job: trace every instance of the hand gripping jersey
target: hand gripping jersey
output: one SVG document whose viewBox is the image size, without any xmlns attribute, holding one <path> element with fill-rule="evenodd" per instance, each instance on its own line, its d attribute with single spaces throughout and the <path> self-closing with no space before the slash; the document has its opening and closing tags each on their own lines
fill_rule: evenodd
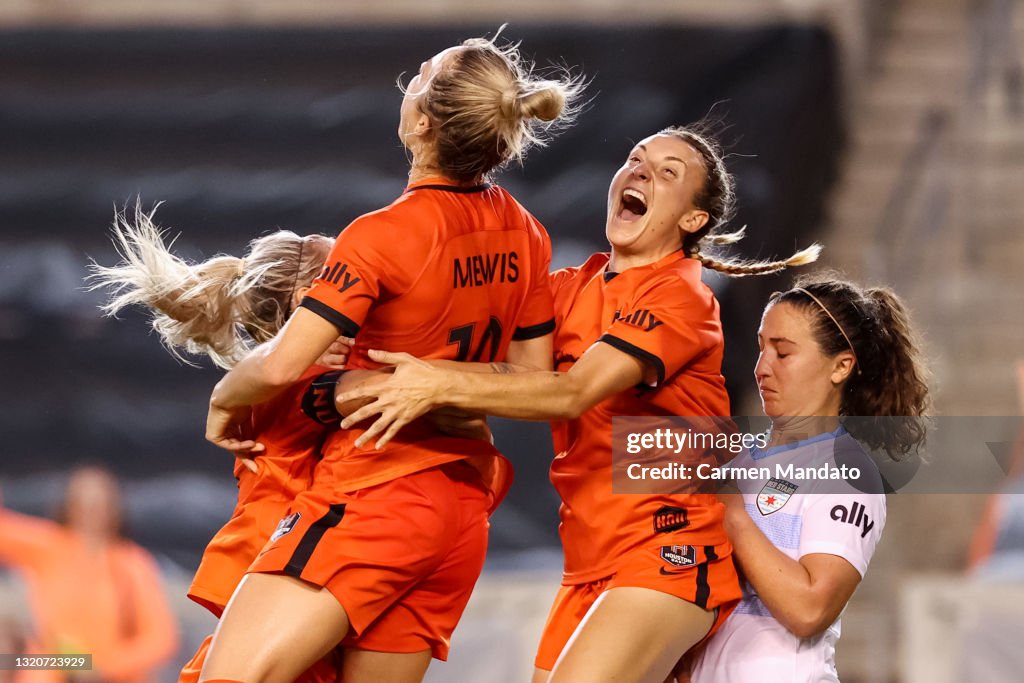
<svg viewBox="0 0 1024 683">
<path fill-rule="evenodd" d="M 748 513 L 773 544 L 794 560 L 817 552 L 844 557 L 863 577 L 885 524 L 886 510 L 881 481 L 874 463 L 843 428 L 796 443 L 762 451 L 756 449 L 735 459 L 728 466 L 746 468 L 765 467 L 769 476 L 737 481 Z M 834 659 L 835 645 L 840 636 L 840 618 L 817 637 L 801 639 L 791 633 L 772 616 L 751 585 L 744 583 L 744 597 L 718 633 L 710 641 L 693 668 L 693 683 L 742 683 L 767 680 L 838 683 Z M 857 468 L 861 476 L 855 481 L 811 479 L 796 474 L 824 466 L 837 467 Z"/>
<path fill-rule="evenodd" d="M 594 581 L 614 574 L 628 552 L 655 539 L 656 516 L 665 507 L 686 509 L 687 524 L 675 541 L 698 546 L 717 546 L 728 543 L 723 526 L 723 508 L 713 495 L 612 495 L 612 416 L 729 416 L 729 403 L 721 371 L 723 343 L 718 304 L 709 288 L 700 281 L 701 264 L 678 251 L 655 263 L 616 274 L 607 271 L 608 254 L 595 254 L 582 266 L 552 273 L 557 325 L 555 340 L 556 370 L 567 371 L 594 342 L 603 342 L 644 361 L 655 373 L 653 385 L 628 389 L 603 401 L 574 420 L 552 423 L 556 455 L 549 476 L 562 498 L 560 531 L 565 555 L 564 583 L 568 585 Z"/>
<path fill-rule="evenodd" d="M 339 331 L 356 339 L 348 365 L 355 368 L 377 368 L 366 354 L 371 349 L 405 352 L 421 358 L 487 362 L 503 359 L 512 340 L 524 340 L 550 334 L 554 328 L 552 298 L 548 282 L 551 243 L 543 227 L 502 188 L 488 184 L 471 187 L 450 185 L 437 178 L 412 185 L 390 206 L 357 219 L 341 233 L 323 271 L 301 305 L 333 323 Z M 423 419 L 406 426 L 382 452 L 352 446 L 362 429 L 341 430 L 330 435 L 315 476 L 316 485 L 339 493 L 358 490 L 460 459 L 485 461 L 480 470 L 492 471 L 499 452 L 483 441 L 442 436 Z M 490 484 L 498 497 L 507 482 L 507 469 Z"/>
<path fill-rule="evenodd" d="M 266 450 L 254 459 L 258 472 L 252 472 L 237 461 L 234 470 L 238 485 L 238 501 L 231 518 L 215 535 L 207 547 L 188 593 L 189 597 L 219 617 L 238 584 L 285 514 L 293 499 L 311 486 L 313 470 L 328 429 L 337 427 L 333 408 L 334 386 L 338 373 L 314 365 L 291 387 L 271 400 L 253 408 L 253 431 Z"/>
</svg>

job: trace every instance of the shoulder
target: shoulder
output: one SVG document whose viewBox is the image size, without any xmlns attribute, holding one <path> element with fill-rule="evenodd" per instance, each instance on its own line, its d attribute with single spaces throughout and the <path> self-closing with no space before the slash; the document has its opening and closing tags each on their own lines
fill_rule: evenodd
<svg viewBox="0 0 1024 683">
<path fill-rule="evenodd" d="M 884 485 L 877 464 L 862 444 L 848 433 L 844 433 L 833 441 L 832 459 L 836 467 L 844 468 L 848 471 L 856 470 L 858 476 L 845 481 L 854 492 L 872 494 L 884 494 Z"/>
<path fill-rule="evenodd" d="M 582 264 L 578 266 L 563 268 L 556 271 L 551 275 L 567 280 L 576 279 L 581 279 L 588 280 L 605 268 L 609 262 L 610 254 L 606 252 L 593 254 Z"/>
<path fill-rule="evenodd" d="M 501 205 L 500 209 L 503 216 L 511 217 L 515 220 L 511 224 L 525 230 L 536 243 L 549 244 L 550 240 L 548 232 L 542 223 L 511 194 L 503 188 L 497 185 L 493 185 L 485 192 L 489 202 L 499 201 Z"/>
<path fill-rule="evenodd" d="M 430 246 L 433 242 L 433 223 L 425 219 L 428 213 L 400 199 L 387 207 L 359 216 L 342 230 L 337 243 L 348 249 L 362 248 L 392 251 L 400 242 L 404 251 L 420 246 Z"/>
<path fill-rule="evenodd" d="M 595 253 L 579 266 L 562 268 L 554 271 L 549 275 L 553 291 L 556 295 L 561 291 L 566 289 L 575 288 L 588 281 L 600 272 L 609 262 L 609 253 Z"/>
<path fill-rule="evenodd" d="M 638 294 L 658 294 L 670 297 L 681 305 L 710 309 L 717 309 L 717 301 L 712 290 L 701 279 L 702 268 L 699 262 L 688 258 L 682 258 L 668 266 L 652 271 L 636 288 Z"/>
</svg>

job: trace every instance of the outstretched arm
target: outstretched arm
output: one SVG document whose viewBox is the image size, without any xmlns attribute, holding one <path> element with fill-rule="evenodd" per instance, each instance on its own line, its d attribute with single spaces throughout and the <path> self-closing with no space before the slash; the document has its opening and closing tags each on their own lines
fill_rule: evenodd
<svg viewBox="0 0 1024 683">
<path fill-rule="evenodd" d="M 36 569 L 41 568 L 62 546 L 65 533 L 60 525 L 50 520 L 17 513 L 4 507 L 0 499 L 0 565 L 7 565 L 16 567 Z"/>
<path fill-rule="evenodd" d="M 373 400 L 343 420 L 342 426 L 347 428 L 375 415 L 381 415 L 356 443 L 361 446 L 380 435 L 376 448 L 382 448 L 405 424 L 436 408 L 444 406 L 502 417 L 536 420 L 565 419 L 576 417 L 606 398 L 637 384 L 644 378 L 646 366 L 644 362 L 607 344 L 599 342 L 592 346 L 568 372 L 538 371 L 517 372 L 509 366 L 492 363 L 491 372 L 466 372 L 457 363 L 425 362 L 404 354 L 370 351 L 374 360 L 395 365 L 395 372 L 387 381 L 371 386 L 365 386 L 338 396 L 338 401 Z"/>
</svg>

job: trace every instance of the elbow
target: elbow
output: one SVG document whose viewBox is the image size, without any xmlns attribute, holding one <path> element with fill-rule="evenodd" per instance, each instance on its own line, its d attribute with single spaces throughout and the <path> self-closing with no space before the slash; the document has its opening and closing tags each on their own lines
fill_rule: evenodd
<svg viewBox="0 0 1024 683">
<path fill-rule="evenodd" d="M 269 385 L 276 388 L 283 388 L 289 386 L 299 380 L 306 368 L 301 368 L 280 358 L 276 358 L 274 354 L 270 354 L 264 360 L 262 367 L 262 373 L 264 382 Z"/>
<path fill-rule="evenodd" d="M 816 637 L 825 632 L 834 621 L 834 617 L 823 610 L 812 606 L 804 609 L 786 619 L 783 625 L 794 635 L 799 638 L 804 639 Z"/>
<path fill-rule="evenodd" d="M 557 420 L 573 420 L 579 418 L 585 410 L 577 404 L 565 402 L 558 407 L 553 418 Z"/>
<path fill-rule="evenodd" d="M 556 419 L 565 420 L 572 420 L 578 418 L 596 403 L 590 399 L 585 390 L 578 382 L 569 379 L 560 395 L 561 399 L 558 403 L 556 410 Z M 562 376 L 568 378 L 567 374 Z"/>
</svg>

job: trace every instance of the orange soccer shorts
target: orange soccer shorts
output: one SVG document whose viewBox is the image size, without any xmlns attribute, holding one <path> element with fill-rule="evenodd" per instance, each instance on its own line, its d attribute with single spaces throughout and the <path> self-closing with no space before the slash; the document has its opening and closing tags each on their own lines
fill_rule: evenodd
<svg viewBox="0 0 1024 683">
<path fill-rule="evenodd" d="M 346 611 L 351 629 L 342 646 L 375 651 L 405 653 L 430 649 L 435 659 L 446 660 L 451 636 L 465 608 L 484 561 L 489 526 L 488 517 L 492 496 L 482 484 L 478 471 L 461 460 L 350 493 L 336 494 L 318 486 L 300 496 L 249 571 L 286 574 L 329 589 Z"/>
<path fill-rule="evenodd" d="M 735 607 L 742 596 L 737 574 L 731 556 L 731 545 L 703 546 L 672 544 L 670 536 L 659 544 L 649 544 L 633 550 L 623 561 L 614 575 L 592 582 L 562 586 L 557 594 L 543 631 L 535 662 L 537 668 L 550 671 L 577 627 L 599 596 L 607 590 L 617 587 L 642 587 L 673 595 L 708 610 L 716 610 L 716 618 L 705 640 L 716 632 Z"/>
<path fill-rule="evenodd" d="M 217 533 L 208 545 L 188 592 L 188 597 L 208 609 L 219 618 L 235 589 L 291 504 L 292 500 L 282 497 L 256 500 L 237 505 L 232 517 Z"/>
</svg>

